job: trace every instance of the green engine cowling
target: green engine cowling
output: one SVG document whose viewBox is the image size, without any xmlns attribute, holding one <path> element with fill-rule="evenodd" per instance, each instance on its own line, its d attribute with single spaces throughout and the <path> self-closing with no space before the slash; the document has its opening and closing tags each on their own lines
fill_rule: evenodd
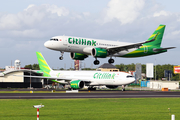
<svg viewBox="0 0 180 120">
<path fill-rule="evenodd" d="M 87 55 L 80 53 L 72 53 L 71 51 L 70 55 L 71 59 L 79 60 L 83 60 L 88 57 Z"/>
<path fill-rule="evenodd" d="M 93 57 L 106 58 L 108 54 L 107 55 L 107 50 L 102 48 L 93 48 L 92 51 L 92 53 L 91 53 Z"/>
<path fill-rule="evenodd" d="M 84 87 L 84 82 L 80 80 L 74 80 L 76 81 L 71 81 L 70 84 L 71 88 L 78 89 L 80 89 Z"/>
</svg>

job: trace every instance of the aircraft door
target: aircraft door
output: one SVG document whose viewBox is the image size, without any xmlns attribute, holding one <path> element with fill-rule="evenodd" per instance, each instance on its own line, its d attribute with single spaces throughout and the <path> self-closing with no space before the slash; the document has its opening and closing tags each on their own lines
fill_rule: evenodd
<svg viewBox="0 0 180 120">
<path fill-rule="evenodd" d="M 148 47 L 146 46 L 144 46 L 144 53 L 147 53 L 148 51 Z"/>
<path fill-rule="evenodd" d="M 72 45 L 68 44 L 68 37 L 64 36 L 63 37 L 63 46 L 65 51 L 67 52 L 71 52 L 71 46 Z"/>
<path fill-rule="evenodd" d="M 67 38 L 63 36 L 62 38 L 63 40 L 63 45 L 67 46 L 68 42 Z"/>
<path fill-rule="evenodd" d="M 114 80 L 113 78 L 113 83 L 114 85 L 121 84 L 119 83 L 123 80 L 122 79 L 119 74 L 118 72 L 117 75 L 116 75 Z"/>
</svg>

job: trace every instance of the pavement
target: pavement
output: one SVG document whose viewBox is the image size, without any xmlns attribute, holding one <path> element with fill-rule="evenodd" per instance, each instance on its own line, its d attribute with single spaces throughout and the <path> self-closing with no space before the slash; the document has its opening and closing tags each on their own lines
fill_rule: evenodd
<svg viewBox="0 0 180 120">
<path fill-rule="evenodd" d="M 90 92 L 86 91 L 86 93 L 0 93 L 0 99 L 63 99 L 84 98 L 153 98 L 170 97 L 180 97 L 180 92 L 162 91 L 123 91 L 125 92 L 119 91 L 107 91 L 103 92 L 97 91 Z"/>
</svg>

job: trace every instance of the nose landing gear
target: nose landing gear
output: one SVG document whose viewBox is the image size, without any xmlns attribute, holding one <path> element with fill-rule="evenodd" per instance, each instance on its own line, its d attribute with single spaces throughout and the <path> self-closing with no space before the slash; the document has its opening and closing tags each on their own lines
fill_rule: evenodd
<svg viewBox="0 0 180 120">
<path fill-rule="evenodd" d="M 63 60 L 63 57 L 64 51 L 59 51 L 61 52 L 61 56 L 58 58 L 61 60 Z"/>
<path fill-rule="evenodd" d="M 125 85 L 122 85 L 122 92 L 125 91 Z"/>
</svg>

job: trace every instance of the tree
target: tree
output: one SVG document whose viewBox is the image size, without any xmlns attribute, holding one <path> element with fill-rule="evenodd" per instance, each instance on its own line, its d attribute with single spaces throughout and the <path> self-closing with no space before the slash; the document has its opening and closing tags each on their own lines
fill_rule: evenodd
<svg viewBox="0 0 180 120">
<path fill-rule="evenodd" d="M 28 64 L 30 65 L 25 65 L 24 69 L 25 68 L 26 69 L 39 70 L 40 70 L 39 65 L 40 64 L 32 64 L 34 65 Z"/>
<path fill-rule="evenodd" d="M 40 70 L 39 65 L 40 64 L 33 64 L 32 69 L 35 70 Z"/>
<path fill-rule="evenodd" d="M 29 65 L 25 65 L 25 67 L 23 68 L 28 69 L 32 69 L 32 65 L 30 63 Z"/>
<path fill-rule="evenodd" d="M 166 65 L 156 65 L 156 71 L 155 70 L 155 65 L 154 67 L 154 78 L 158 79 L 156 80 L 162 80 L 160 79 L 164 78 L 164 71 L 167 70 L 171 70 L 173 73 L 173 67 L 177 65 L 164 64 Z M 135 71 L 135 64 L 133 63 L 131 64 L 125 65 L 123 64 L 115 65 L 116 67 L 117 68 L 121 71 L 127 71 L 125 72 L 130 71 Z M 180 78 L 179 79 L 179 74 L 176 74 L 172 73 L 172 77 L 171 80 L 179 80 Z M 144 64 L 140 65 L 142 66 L 142 73 L 146 73 L 146 65 Z M 155 73 L 156 72 L 156 75 Z"/>
</svg>

